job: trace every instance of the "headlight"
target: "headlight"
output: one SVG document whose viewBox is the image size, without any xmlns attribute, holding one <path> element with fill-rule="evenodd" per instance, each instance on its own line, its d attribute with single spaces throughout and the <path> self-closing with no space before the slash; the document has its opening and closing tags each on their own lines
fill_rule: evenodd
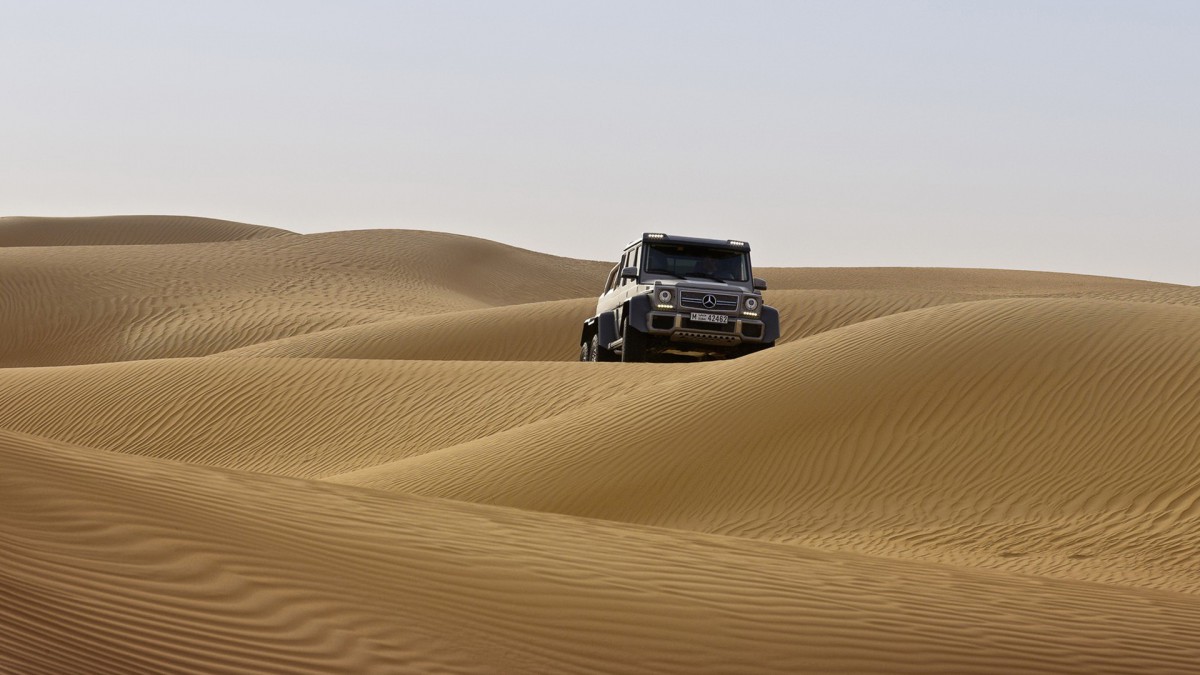
<svg viewBox="0 0 1200 675">
<path fill-rule="evenodd" d="M 749 311 L 755 311 L 758 307 L 759 303 L 757 299 L 753 297 L 750 297 L 745 299 L 745 309 Z"/>
<path fill-rule="evenodd" d="M 658 292 L 657 296 L 659 303 L 667 304 L 671 303 L 672 299 L 672 295 L 671 290 L 663 289 Z"/>
</svg>

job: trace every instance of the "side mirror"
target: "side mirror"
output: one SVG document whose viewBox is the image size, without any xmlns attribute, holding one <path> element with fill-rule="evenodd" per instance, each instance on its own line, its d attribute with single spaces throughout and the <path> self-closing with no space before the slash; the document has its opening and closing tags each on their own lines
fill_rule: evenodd
<svg viewBox="0 0 1200 675">
<path fill-rule="evenodd" d="M 639 275 L 638 267 L 630 266 L 622 269 L 619 276 L 623 279 L 631 279 L 636 280 Z"/>
<path fill-rule="evenodd" d="M 767 283 L 763 278 L 753 277 L 753 289 L 758 291 L 767 290 Z"/>
</svg>

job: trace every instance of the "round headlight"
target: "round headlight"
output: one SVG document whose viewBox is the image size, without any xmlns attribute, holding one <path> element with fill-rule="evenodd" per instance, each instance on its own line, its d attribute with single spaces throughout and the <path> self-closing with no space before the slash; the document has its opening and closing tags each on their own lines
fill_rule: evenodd
<svg viewBox="0 0 1200 675">
<path fill-rule="evenodd" d="M 751 297 L 745 299 L 745 308 L 750 311 L 756 310 L 759 304 L 758 299 Z"/>
<path fill-rule="evenodd" d="M 670 303 L 672 299 L 672 295 L 671 290 L 663 289 L 658 292 L 658 301 L 665 304 Z"/>
</svg>

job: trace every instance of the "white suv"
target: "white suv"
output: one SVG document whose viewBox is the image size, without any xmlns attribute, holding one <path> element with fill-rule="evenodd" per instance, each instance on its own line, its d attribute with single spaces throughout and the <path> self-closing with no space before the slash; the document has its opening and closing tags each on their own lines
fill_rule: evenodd
<svg viewBox="0 0 1200 675">
<path fill-rule="evenodd" d="M 580 359 L 586 361 L 650 361 L 659 356 L 696 359 L 733 357 L 771 347 L 779 335 L 778 311 L 763 304 L 761 291 L 766 289 L 766 281 L 753 277 L 748 244 L 742 241 L 705 239 L 648 232 L 625 248 L 620 262 L 610 272 L 594 316 L 585 321 L 580 342 Z"/>
</svg>

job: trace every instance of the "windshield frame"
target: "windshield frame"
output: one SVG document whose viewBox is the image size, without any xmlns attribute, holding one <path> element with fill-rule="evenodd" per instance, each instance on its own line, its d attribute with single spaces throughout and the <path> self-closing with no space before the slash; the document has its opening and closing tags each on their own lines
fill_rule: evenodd
<svg viewBox="0 0 1200 675">
<path fill-rule="evenodd" d="M 669 242 L 648 242 L 644 244 L 645 253 L 642 257 L 641 272 L 666 276 L 681 279 L 707 279 L 725 283 L 749 284 L 752 279 L 752 269 L 748 251 L 742 248 L 724 247 L 700 244 Z M 716 267 L 707 273 L 701 267 L 704 258 L 714 259 Z"/>
</svg>

